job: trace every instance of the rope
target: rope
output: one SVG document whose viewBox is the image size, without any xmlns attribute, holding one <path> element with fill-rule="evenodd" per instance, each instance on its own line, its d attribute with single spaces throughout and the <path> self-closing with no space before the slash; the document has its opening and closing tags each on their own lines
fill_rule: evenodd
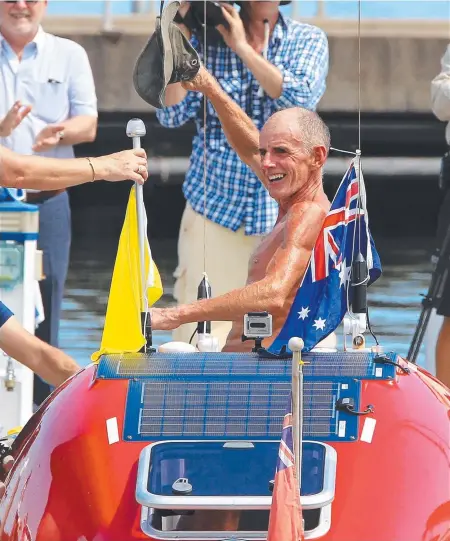
<svg viewBox="0 0 450 541">
<path fill-rule="evenodd" d="M 359 230 L 358 240 L 359 242 L 358 253 L 361 253 L 361 177 L 361 12 L 362 0 L 358 0 L 358 148 L 356 152 L 356 159 L 358 166 L 357 175 L 358 173 L 358 217 L 357 221 Z"/>
<path fill-rule="evenodd" d="M 362 0 L 358 0 L 358 149 L 361 150 L 361 12 Z"/>
<path fill-rule="evenodd" d="M 269 22 L 266 18 L 264 21 L 264 38 L 263 53 L 263 57 L 266 61 L 268 58 L 268 51 L 270 35 L 270 27 Z M 264 96 L 264 90 L 261 84 L 258 90 L 258 94 L 259 98 Z"/>
<path fill-rule="evenodd" d="M 357 154 L 358 153 L 350 151 L 334 148 L 335 147 L 330 147 L 330 150 L 334 151 L 351 155 L 356 156 Z"/>
<path fill-rule="evenodd" d="M 203 158 L 203 189 L 204 193 L 203 212 L 203 273 L 206 277 L 206 228 L 207 204 L 207 146 L 206 142 L 207 130 L 207 100 L 204 96 L 203 103 L 203 130 L 204 128 L 203 149 L 204 153 Z M 204 0 L 204 19 L 203 23 L 204 45 L 204 57 L 203 62 L 207 67 L 207 45 L 206 4 L 206 0 Z"/>
</svg>

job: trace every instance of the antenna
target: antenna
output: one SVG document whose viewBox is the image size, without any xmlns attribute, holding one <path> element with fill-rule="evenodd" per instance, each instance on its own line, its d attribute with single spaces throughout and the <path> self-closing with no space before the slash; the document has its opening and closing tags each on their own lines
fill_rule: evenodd
<svg viewBox="0 0 450 541">
<path fill-rule="evenodd" d="M 141 327 L 147 343 L 143 347 L 145 352 L 152 344 L 151 317 L 148 309 L 147 286 L 147 279 L 145 269 L 145 239 L 147 234 L 146 227 L 145 211 L 143 195 L 143 186 L 135 182 L 136 198 L 136 206 L 138 226 L 139 256 L 141 283 L 141 296 L 140 300 L 141 318 Z M 132 139 L 133 148 L 141 148 L 141 137 L 146 136 L 146 130 L 144 122 L 138 118 L 132 118 L 127 124 L 126 131 L 126 135 Z"/>
<path fill-rule="evenodd" d="M 207 99 L 204 95 L 203 102 L 203 276 L 198 286 L 197 300 L 211 298 L 211 286 L 208 278 L 206 266 L 206 243 L 207 221 L 207 127 Z M 198 336 L 197 346 L 202 351 L 218 351 L 219 346 L 218 343 L 211 334 L 211 321 L 203 322 L 197 322 L 197 327 L 192 336 L 191 341 L 196 331 Z M 207 64 L 207 5 L 206 0 L 204 0 L 203 6 L 204 10 L 203 17 L 203 42 L 204 54 L 203 63 Z"/>
<path fill-rule="evenodd" d="M 368 329 L 378 346 L 378 341 L 370 327 L 367 299 L 367 289 L 370 278 L 368 264 L 361 248 L 361 236 L 363 224 L 362 216 L 365 215 L 365 227 L 368 227 L 366 205 L 366 197 L 361 164 L 361 148 L 362 144 L 361 137 L 361 24 L 362 0 L 358 0 L 358 87 L 357 94 L 358 134 L 358 147 L 355 153 L 354 163 L 358 187 L 358 196 L 354 229 L 350 287 L 352 292 L 352 300 L 350 308 L 349 295 L 349 290 L 347 290 L 347 314 L 344 318 L 344 349 L 346 349 L 346 343 L 345 339 L 347 335 L 352 335 L 352 347 L 358 349 L 365 348 L 364 332 Z M 367 240 L 367 249 L 369 254 L 370 246 L 370 236 Z"/>
</svg>

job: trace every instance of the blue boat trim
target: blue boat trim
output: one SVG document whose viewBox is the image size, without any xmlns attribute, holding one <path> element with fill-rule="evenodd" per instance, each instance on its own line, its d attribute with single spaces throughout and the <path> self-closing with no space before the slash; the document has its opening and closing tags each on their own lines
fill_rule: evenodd
<svg viewBox="0 0 450 541">
<path fill-rule="evenodd" d="M 31 204 L 18 201 L 0 201 L 0 212 L 38 212 L 39 210 L 38 205 Z"/>
<path fill-rule="evenodd" d="M 10 240 L 14 241 L 21 242 L 29 240 L 37 240 L 38 238 L 38 233 L 9 232 L 5 231 L 1 232 L 0 233 L 0 240 Z"/>
</svg>

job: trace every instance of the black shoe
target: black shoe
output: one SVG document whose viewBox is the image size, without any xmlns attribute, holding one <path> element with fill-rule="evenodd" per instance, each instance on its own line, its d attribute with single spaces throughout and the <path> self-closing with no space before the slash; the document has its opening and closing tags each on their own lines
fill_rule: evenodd
<svg viewBox="0 0 450 541">
<path fill-rule="evenodd" d="M 162 11 L 160 17 L 157 17 L 155 31 L 137 59 L 133 75 L 133 82 L 136 92 L 144 101 L 157 108 L 165 107 L 165 92 L 168 84 L 192 80 L 200 69 L 200 60 L 198 54 L 181 31 L 173 22 L 180 4 L 177 0 L 168 4 Z"/>
</svg>

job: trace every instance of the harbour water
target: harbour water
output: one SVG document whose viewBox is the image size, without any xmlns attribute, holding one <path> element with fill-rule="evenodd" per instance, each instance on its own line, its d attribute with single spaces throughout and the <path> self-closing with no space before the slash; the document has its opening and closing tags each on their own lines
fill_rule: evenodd
<svg viewBox="0 0 450 541">
<path fill-rule="evenodd" d="M 73 211 L 73 237 L 70 266 L 63 309 L 60 338 L 60 346 L 82 365 L 90 363 L 90 356 L 100 345 L 110 283 L 117 247 L 117 243 L 123 215 L 107 211 L 99 207 L 93 224 L 86 228 L 86 210 L 78 205 Z M 425 294 L 429 283 L 431 267 L 430 256 L 433 246 L 433 237 L 413 237 L 385 238 L 374 235 L 383 266 L 383 276 L 369 288 L 370 318 L 372 329 L 386 351 L 393 350 L 402 355 L 406 355 L 420 311 L 421 294 Z M 164 295 L 158 306 L 173 305 L 173 271 L 176 265 L 176 238 L 151 240 L 152 252 L 161 274 L 165 291 Z M 170 340 L 170 333 L 155 332 L 154 345 Z M 95 220 L 103 223 L 103 227 L 95 227 Z M 423 351 L 417 362 L 423 364 Z M 105 227 L 104 220 L 110 220 L 110 227 Z M 368 343 L 373 344 L 369 336 Z"/>
<path fill-rule="evenodd" d="M 395 19 L 416 19 L 441 20 L 450 18 L 450 0 L 427 0 L 423 2 L 416 0 L 361 0 L 361 14 L 362 18 Z M 295 0 L 290 5 L 282 7 L 282 12 L 288 15 L 295 11 L 296 15 L 308 17 L 317 15 L 320 1 L 323 5 L 323 13 L 328 17 L 335 18 L 352 19 L 358 17 L 358 0 Z M 52 0 L 48 5 L 48 15 L 101 15 L 105 8 L 105 2 L 93 0 Z M 129 14 L 135 11 L 145 12 L 149 10 L 158 10 L 160 4 L 159 0 L 112 0 L 110 4 L 111 14 L 116 15 L 122 15 Z"/>
</svg>

